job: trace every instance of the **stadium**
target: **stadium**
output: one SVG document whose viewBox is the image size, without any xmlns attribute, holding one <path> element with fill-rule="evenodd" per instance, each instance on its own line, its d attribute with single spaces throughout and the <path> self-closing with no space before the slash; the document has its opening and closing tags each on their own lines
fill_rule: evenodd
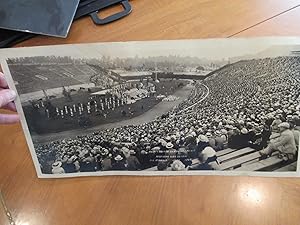
<svg viewBox="0 0 300 225">
<path fill-rule="evenodd" d="M 181 65 L 142 66 L 138 68 L 124 68 L 112 63 L 108 65 L 96 60 L 74 59 L 70 57 L 37 57 L 10 59 L 8 64 L 21 100 L 27 123 L 35 145 L 35 149 L 43 173 L 47 174 L 60 172 L 67 173 L 106 171 L 112 170 L 147 171 L 217 170 L 254 171 L 295 171 L 297 166 L 300 126 L 300 56 L 282 56 L 279 57 L 241 60 L 216 67 L 199 65 L 187 68 Z"/>
</svg>

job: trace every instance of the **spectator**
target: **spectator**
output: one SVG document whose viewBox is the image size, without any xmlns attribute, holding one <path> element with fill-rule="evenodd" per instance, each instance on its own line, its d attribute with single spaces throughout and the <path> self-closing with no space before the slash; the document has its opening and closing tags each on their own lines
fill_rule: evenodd
<svg viewBox="0 0 300 225">
<path fill-rule="evenodd" d="M 125 162 L 124 161 L 122 156 L 120 155 L 118 155 L 114 158 L 115 162 L 112 167 L 112 170 L 126 170 Z"/>
<path fill-rule="evenodd" d="M 103 158 L 103 160 L 101 162 L 101 170 L 103 171 L 107 171 L 112 169 L 112 163 L 111 159 L 112 155 L 107 153 L 109 152 L 107 150 L 107 152 Z"/>
<path fill-rule="evenodd" d="M 64 163 L 63 164 L 64 171 L 67 173 L 72 173 L 77 172 L 77 171 L 76 167 L 74 163 L 77 159 L 77 157 L 75 156 L 70 156 L 72 157 L 68 158 L 66 162 Z"/>
<path fill-rule="evenodd" d="M 216 135 L 215 142 L 216 143 L 215 150 L 218 151 L 223 150 L 226 142 L 226 136 L 224 135 L 222 135 L 221 131 L 216 131 Z"/>
<path fill-rule="evenodd" d="M 293 133 L 295 140 L 296 148 L 298 152 L 299 147 L 300 131 L 300 120 L 298 116 L 297 116 L 294 118 L 295 126 L 292 131 L 293 131 Z"/>
<path fill-rule="evenodd" d="M 185 165 L 179 160 L 174 160 L 172 164 L 171 163 L 171 167 L 172 171 L 185 171 L 186 169 L 185 170 Z"/>
<path fill-rule="evenodd" d="M 296 146 L 294 136 L 292 132 L 289 128 L 290 128 L 290 124 L 286 122 L 284 122 L 280 124 L 279 123 L 278 127 L 280 131 L 280 136 L 270 143 L 266 148 L 259 152 L 263 155 L 268 155 L 272 153 L 274 151 L 278 150 L 280 153 L 279 157 L 283 158 L 285 161 L 291 159 L 293 159 L 296 153 Z"/>
<path fill-rule="evenodd" d="M 209 139 L 204 135 L 199 135 L 198 139 L 199 139 L 196 150 L 197 154 L 197 157 L 204 149 L 204 148 L 209 146 Z"/>
<path fill-rule="evenodd" d="M 127 168 L 130 172 L 131 171 L 139 170 L 141 167 L 140 163 L 136 156 L 135 157 L 136 152 L 133 150 L 131 150 L 129 151 L 130 155 L 127 159 L 127 166 L 128 164 Z"/>
<path fill-rule="evenodd" d="M 191 170 L 213 170 L 213 168 L 209 163 L 208 161 L 207 163 L 208 157 L 206 154 L 202 153 L 200 153 L 198 158 L 200 163 L 194 166 L 190 166 L 186 169 Z"/>
<path fill-rule="evenodd" d="M 205 134 L 207 135 L 206 136 L 209 140 L 209 146 L 210 146 L 215 149 L 216 147 L 216 141 L 212 134 L 209 132 Z"/>
<path fill-rule="evenodd" d="M 248 147 L 250 143 L 249 142 L 251 141 L 251 137 L 250 137 L 248 129 L 244 128 L 242 128 L 241 131 L 241 133 L 238 138 L 238 147 L 239 149 L 243 148 Z"/>
<path fill-rule="evenodd" d="M 208 146 L 212 147 L 215 151 L 228 147 L 234 149 L 249 146 L 259 149 L 268 149 L 285 137 L 287 132 L 277 133 L 280 120 L 290 122 L 290 131 L 296 133 L 299 128 L 295 121 L 295 117 L 299 116 L 299 105 L 300 81 L 298 73 L 299 63 L 299 56 L 295 57 L 280 57 L 264 59 L 247 60 L 234 63 L 214 72 L 202 81 L 192 82 L 193 90 L 188 98 L 163 116 L 146 123 L 113 128 L 99 131 L 99 132 L 70 139 L 65 139 L 41 145 L 36 143 L 35 147 L 39 161 L 42 165 L 44 170 L 51 173 L 47 167 L 47 163 L 62 159 L 65 154 L 69 157 L 68 153 L 76 152 L 80 155 L 78 160 L 81 164 L 85 159 L 85 154 L 89 153 L 87 157 L 96 158 L 98 163 L 106 158 L 88 148 L 97 145 L 106 149 L 114 158 L 120 155 L 123 159 L 122 164 L 126 164 L 126 159 L 129 155 L 127 149 L 133 149 L 141 165 L 142 170 L 157 166 L 162 169 L 180 157 L 188 155 L 187 158 L 194 159 Z M 209 94 L 206 99 L 202 101 L 203 96 L 209 88 Z M 285 148 L 274 146 L 283 152 L 287 152 Z M 185 148 L 186 154 L 181 150 Z M 296 143 L 298 139 L 294 137 Z"/>
<path fill-rule="evenodd" d="M 56 163 L 55 161 L 52 165 L 52 174 L 64 174 L 65 172 L 63 168 L 62 167 L 62 162 L 58 161 Z"/>
</svg>

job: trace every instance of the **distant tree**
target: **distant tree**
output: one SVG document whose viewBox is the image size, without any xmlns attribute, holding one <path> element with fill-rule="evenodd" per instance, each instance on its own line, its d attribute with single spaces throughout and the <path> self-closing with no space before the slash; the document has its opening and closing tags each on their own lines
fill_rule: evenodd
<svg viewBox="0 0 300 225">
<path fill-rule="evenodd" d="M 196 69 L 196 70 L 201 71 L 205 70 L 206 69 L 202 66 L 198 66 Z"/>
</svg>

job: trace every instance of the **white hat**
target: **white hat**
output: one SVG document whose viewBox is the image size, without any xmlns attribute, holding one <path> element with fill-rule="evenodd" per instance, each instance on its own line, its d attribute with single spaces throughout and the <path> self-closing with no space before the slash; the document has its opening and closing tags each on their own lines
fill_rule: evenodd
<svg viewBox="0 0 300 225">
<path fill-rule="evenodd" d="M 114 159 L 117 161 L 120 161 L 124 158 L 120 155 L 117 155 Z"/>
<path fill-rule="evenodd" d="M 103 149 L 100 154 L 103 155 L 107 155 L 109 152 L 109 150 L 107 149 Z"/>
<path fill-rule="evenodd" d="M 228 133 L 226 129 L 221 129 L 221 133 L 223 134 L 227 134 Z"/>
<path fill-rule="evenodd" d="M 150 150 L 155 151 L 159 151 L 160 149 L 160 147 L 158 146 L 154 147 Z"/>
<path fill-rule="evenodd" d="M 129 153 L 131 154 L 135 154 L 136 152 L 134 150 L 130 150 Z"/>
<path fill-rule="evenodd" d="M 171 149 L 169 148 L 173 148 L 174 145 L 170 142 L 169 141 L 166 145 L 166 148 Z"/>
<path fill-rule="evenodd" d="M 282 122 L 284 123 L 280 123 L 278 126 L 280 129 L 280 127 L 288 129 L 290 128 L 290 124 L 286 122 Z"/>
<path fill-rule="evenodd" d="M 58 161 L 56 163 L 55 161 L 52 165 L 53 170 L 54 168 L 58 168 L 62 166 L 62 162 Z"/>
<path fill-rule="evenodd" d="M 242 134 L 247 134 L 248 132 L 249 131 L 245 128 L 242 128 L 241 131 Z"/>
<path fill-rule="evenodd" d="M 205 147 L 203 151 L 201 152 L 204 154 L 208 156 L 208 157 L 212 157 L 216 155 L 216 151 L 211 147 Z"/>
<path fill-rule="evenodd" d="M 206 138 L 207 136 L 208 138 L 213 136 L 212 135 L 210 132 L 207 132 L 206 134 Z"/>
<path fill-rule="evenodd" d="M 123 147 L 121 148 L 122 152 L 127 153 L 129 152 L 129 149 L 127 147 Z"/>
<path fill-rule="evenodd" d="M 208 143 L 209 141 L 209 139 L 204 135 L 199 135 L 199 141 L 202 142 Z"/>
<path fill-rule="evenodd" d="M 171 165 L 172 171 L 181 171 L 185 170 L 185 165 L 179 160 L 174 160 L 174 161 Z"/>
</svg>

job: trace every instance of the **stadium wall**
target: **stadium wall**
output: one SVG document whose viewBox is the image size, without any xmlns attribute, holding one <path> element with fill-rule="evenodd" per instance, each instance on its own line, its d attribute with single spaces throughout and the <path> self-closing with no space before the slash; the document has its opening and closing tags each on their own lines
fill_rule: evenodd
<svg viewBox="0 0 300 225">
<path fill-rule="evenodd" d="M 21 94 L 20 97 L 22 104 L 29 104 L 29 101 L 36 100 L 40 99 L 45 97 L 45 96 L 42 90 L 40 91 L 33 92 L 31 93 Z M 62 91 L 63 93 L 63 89 L 62 87 L 58 87 L 58 88 L 47 89 L 46 92 L 48 96 L 49 96 L 53 95 L 57 97 L 61 97 L 63 96 Z M 93 83 L 89 83 L 85 84 L 82 84 L 69 86 L 65 86 L 67 90 L 73 89 L 78 90 L 81 88 L 90 88 L 95 87 L 95 84 Z"/>
</svg>

